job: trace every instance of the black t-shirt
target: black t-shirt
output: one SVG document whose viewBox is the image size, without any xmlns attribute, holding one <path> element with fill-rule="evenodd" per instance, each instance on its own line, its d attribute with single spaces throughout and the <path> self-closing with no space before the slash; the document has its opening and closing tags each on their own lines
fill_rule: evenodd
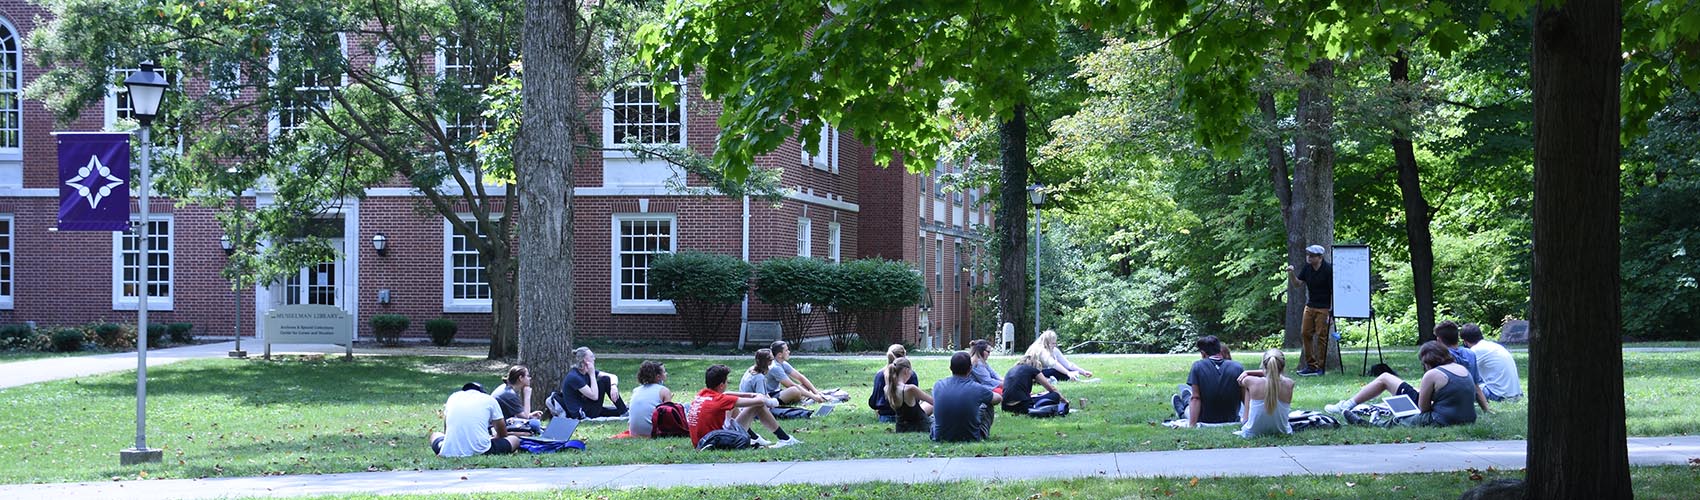
<svg viewBox="0 0 1700 500">
<path fill-rule="evenodd" d="M 868 399 L 868 406 L 876 411 L 877 414 L 883 416 L 892 416 L 896 414 L 887 401 L 885 394 L 885 370 L 881 369 L 874 373 L 873 382 L 873 389 Z M 918 385 L 918 377 L 912 370 L 908 382 L 911 385 Z"/>
<path fill-rule="evenodd" d="M 1003 400 L 1002 406 L 1009 409 L 1025 408 L 1025 405 L 1030 398 L 1036 377 L 1041 375 L 1040 370 L 1027 365 L 1018 363 L 1007 372 L 1004 379 L 1004 390 L 1002 394 Z"/>
<path fill-rule="evenodd" d="M 579 418 L 585 406 L 600 405 L 600 401 L 592 400 L 583 396 L 579 390 L 589 385 L 589 378 L 580 369 L 569 369 L 568 374 L 564 377 L 560 391 L 563 396 L 558 400 L 567 415 L 573 418 Z"/>
<path fill-rule="evenodd" d="M 1238 410 L 1243 401 L 1237 378 L 1245 371 L 1243 367 L 1238 361 L 1206 358 L 1194 362 L 1189 373 L 1187 383 L 1196 386 L 1201 400 L 1200 423 L 1225 423 L 1239 421 Z"/>
<path fill-rule="evenodd" d="M 1307 307 L 1326 309 L 1331 308 L 1332 280 L 1332 266 L 1324 260 L 1315 270 L 1307 263 L 1302 266 L 1298 274 L 1298 279 L 1305 283 L 1308 294 Z"/>
</svg>

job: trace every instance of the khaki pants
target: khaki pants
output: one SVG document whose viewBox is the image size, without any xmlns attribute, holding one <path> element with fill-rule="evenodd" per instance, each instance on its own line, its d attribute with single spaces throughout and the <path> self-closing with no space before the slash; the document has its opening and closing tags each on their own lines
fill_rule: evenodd
<svg viewBox="0 0 1700 500">
<path fill-rule="evenodd" d="M 1306 367 L 1312 370 L 1321 371 L 1325 370 L 1328 350 L 1330 309 L 1305 306 L 1301 323 L 1301 336 L 1303 352 L 1303 359 Z"/>
</svg>

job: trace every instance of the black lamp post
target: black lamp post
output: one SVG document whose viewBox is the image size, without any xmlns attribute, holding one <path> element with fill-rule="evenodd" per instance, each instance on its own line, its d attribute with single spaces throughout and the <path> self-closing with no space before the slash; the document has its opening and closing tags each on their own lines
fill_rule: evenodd
<svg viewBox="0 0 1700 500">
<path fill-rule="evenodd" d="M 1035 284 L 1034 339 L 1038 338 L 1041 333 L 1041 322 L 1042 310 L 1040 306 L 1040 260 L 1042 244 L 1041 233 L 1041 213 L 1045 195 L 1043 184 L 1032 184 L 1028 189 L 1029 199 L 1035 210 L 1034 237 L 1033 241 L 1034 253 L 1034 280 Z"/>
<path fill-rule="evenodd" d="M 140 123 L 141 142 L 140 183 L 140 221 L 138 232 L 140 257 L 138 261 L 139 270 L 137 380 L 136 439 L 134 449 L 120 450 L 121 466 L 162 461 L 161 449 L 147 447 L 145 430 L 146 404 L 148 315 L 151 283 L 149 256 L 151 250 L 150 229 L 151 145 L 150 125 L 156 116 L 168 83 L 155 69 L 152 61 L 141 63 L 140 70 L 132 74 L 124 81 L 132 106 L 134 116 Z"/>
</svg>

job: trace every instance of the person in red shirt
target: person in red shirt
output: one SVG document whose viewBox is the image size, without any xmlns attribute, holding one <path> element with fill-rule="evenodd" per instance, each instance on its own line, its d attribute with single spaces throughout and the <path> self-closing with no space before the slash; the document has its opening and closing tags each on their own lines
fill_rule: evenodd
<svg viewBox="0 0 1700 500">
<path fill-rule="evenodd" d="M 697 446 L 702 437 L 716 430 L 726 429 L 745 432 L 756 445 L 775 448 L 801 444 L 801 441 L 789 435 L 778 425 L 769 408 L 777 406 L 778 401 L 762 394 L 725 391 L 730 370 L 726 365 L 717 364 L 708 368 L 705 374 L 705 388 L 700 391 L 692 404 L 694 411 L 689 414 L 692 446 Z M 758 436 L 748 427 L 757 418 L 775 435 L 779 442 L 771 442 Z"/>
</svg>

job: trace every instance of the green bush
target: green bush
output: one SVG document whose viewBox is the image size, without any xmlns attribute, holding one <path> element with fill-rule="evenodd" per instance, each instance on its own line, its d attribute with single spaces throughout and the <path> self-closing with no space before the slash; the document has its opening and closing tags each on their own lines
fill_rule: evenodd
<svg viewBox="0 0 1700 500">
<path fill-rule="evenodd" d="M 835 350 L 844 351 L 854 348 L 851 337 L 853 329 L 862 329 L 858 336 L 865 342 L 876 347 L 886 345 L 900 338 L 901 318 L 897 311 L 920 302 L 925 293 L 924 278 L 907 264 L 881 259 L 859 259 L 828 267 L 830 278 L 824 287 L 829 294 L 825 301 L 831 323 L 830 334 Z"/>
<path fill-rule="evenodd" d="M 95 338 L 98 345 L 109 348 L 116 347 L 123 341 L 125 330 L 124 326 L 114 323 L 102 323 L 93 326 L 92 330 L 95 334 Z"/>
<path fill-rule="evenodd" d="M 369 320 L 369 324 L 372 328 L 375 336 L 379 342 L 388 345 L 393 345 L 399 342 L 400 335 L 409 327 L 410 321 L 406 316 L 394 314 L 381 314 L 372 316 Z"/>
<path fill-rule="evenodd" d="M 742 301 L 748 291 L 752 266 L 736 257 L 693 251 L 658 256 L 652 263 L 648 276 L 657 296 L 662 299 L 672 301 L 679 318 L 694 344 L 700 348 L 721 334 L 723 329 L 733 323 L 729 320 L 731 311 Z"/>
<path fill-rule="evenodd" d="M 451 345 L 458 330 L 458 325 L 455 321 L 444 318 L 430 320 L 425 324 L 425 328 L 430 337 L 433 344 L 445 347 Z"/>
<path fill-rule="evenodd" d="M 0 349 L 18 349 L 27 348 L 30 344 L 34 334 L 28 324 L 9 324 L 7 325 L 0 325 Z"/>
<path fill-rule="evenodd" d="M 61 352 L 74 352 L 82 350 L 86 337 L 82 330 L 77 328 L 60 328 L 51 335 L 52 345 L 55 350 Z"/>
<path fill-rule="evenodd" d="M 147 338 L 149 345 L 163 345 L 164 341 L 167 337 L 169 329 L 168 324 L 150 323 L 148 326 Z"/>
<path fill-rule="evenodd" d="M 833 294 L 831 281 L 833 274 L 829 264 L 821 260 L 803 257 L 769 259 L 755 265 L 755 296 L 775 309 L 781 320 L 784 338 L 794 344 L 800 342 L 811 325 L 824 314 L 814 314 L 816 308 L 824 309 Z M 803 312 L 805 305 L 814 305 L 808 315 Z"/>
<path fill-rule="evenodd" d="M 190 323 L 172 323 L 167 325 L 168 333 L 173 343 L 190 343 L 193 339 L 192 330 L 194 326 Z"/>
</svg>

